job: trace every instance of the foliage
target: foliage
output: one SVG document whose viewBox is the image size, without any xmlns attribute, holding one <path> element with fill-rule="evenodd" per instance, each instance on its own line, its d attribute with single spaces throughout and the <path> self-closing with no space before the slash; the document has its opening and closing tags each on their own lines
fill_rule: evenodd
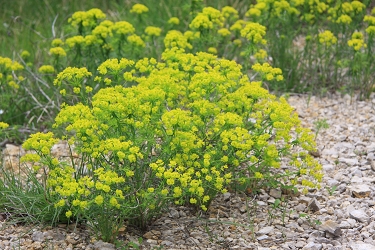
<svg viewBox="0 0 375 250">
<path fill-rule="evenodd" d="M 35 151 L 23 157 L 21 161 L 33 164 L 33 172 L 29 174 L 31 189 L 27 192 L 48 210 L 42 221 L 86 221 L 99 236 L 107 241 L 115 241 L 116 234 L 124 221 L 144 228 L 171 204 L 194 206 L 205 211 L 216 196 L 230 189 L 257 190 L 266 187 L 295 189 L 299 187 L 318 187 L 322 177 L 321 166 L 306 152 L 315 150 L 314 134 L 302 127 L 297 115 L 283 97 L 278 98 L 267 90 L 309 92 L 324 90 L 348 89 L 351 94 L 358 90 L 365 98 L 372 92 L 375 9 L 371 10 L 370 1 L 264 1 L 237 1 L 233 7 L 223 1 L 211 1 L 217 5 L 208 6 L 201 0 L 184 1 L 181 8 L 167 1 L 157 4 L 153 1 L 136 2 L 128 1 L 124 11 L 106 12 L 98 8 L 76 11 L 56 29 L 57 18 L 53 19 L 51 38 L 40 41 L 37 52 L 27 48 L 16 48 L 17 56 L 0 57 L 0 138 L 8 138 L 17 126 L 26 126 L 32 130 L 46 131 L 32 134 L 22 147 Z M 23 184 L 3 175 L 0 187 L 6 195 L 1 199 L 18 211 L 32 200 L 24 198 L 16 205 L 9 203 Z M 78 153 L 80 161 L 55 159 L 50 152 L 52 145 L 61 139 L 68 141 L 72 152 Z M 325 121 L 317 121 L 317 132 L 326 126 Z M 289 159 L 289 167 L 281 166 L 281 161 Z M 39 208 L 27 213 L 41 214 Z M 17 32 L 6 23 L 10 33 Z M 57 11 L 50 5 L 51 12 Z"/>
<path fill-rule="evenodd" d="M 103 88 L 91 98 L 81 98 L 87 102 L 73 105 L 64 105 L 55 120 L 55 126 L 65 129 L 64 137 L 56 138 L 51 132 L 33 134 L 23 145 L 24 149 L 35 150 L 36 154 L 28 154 L 21 159 L 37 163 L 36 171 L 44 167 L 46 191 L 56 200 L 55 207 L 64 211 L 66 216 L 89 221 L 105 240 L 111 240 L 114 234 L 106 235 L 109 228 L 118 229 L 123 218 L 143 228 L 173 201 L 177 204 L 190 204 L 206 211 L 212 199 L 219 193 L 226 193 L 228 187 L 235 188 L 253 186 L 292 187 L 298 183 L 306 186 L 315 187 L 313 180 L 321 181 L 320 165 L 305 152 L 314 148 L 313 135 L 301 126 L 297 116 L 284 98 L 279 100 L 261 87 L 261 82 L 250 82 L 247 76 L 241 74 L 241 67 L 234 62 L 202 52 L 192 55 L 176 47 L 163 52 L 161 62 L 151 58 L 116 67 L 119 61 L 109 59 L 97 68 L 105 76 L 121 75 L 116 82 L 117 86 Z M 63 162 L 51 157 L 49 150 L 58 139 L 68 140 L 81 157 L 81 163 Z M 280 169 L 280 160 L 284 157 L 290 158 L 292 167 L 286 171 Z M 85 78 L 89 83 L 90 73 L 83 69 L 80 81 Z M 66 84 L 74 84 L 77 78 L 71 77 Z M 132 87 L 127 87 L 129 81 L 138 83 Z M 292 154 L 292 147 L 302 149 Z M 296 131 L 295 135 L 291 134 L 292 129 Z"/>
</svg>

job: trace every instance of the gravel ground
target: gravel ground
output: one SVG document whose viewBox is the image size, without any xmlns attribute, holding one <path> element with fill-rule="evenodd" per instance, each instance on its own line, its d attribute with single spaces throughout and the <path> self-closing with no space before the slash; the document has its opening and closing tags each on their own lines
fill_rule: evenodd
<svg viewBox="0 0 375 250">
<path fill-rule="evenodd" d="M 317 156 L 324 169 L 325 174 L 321 190 L 312 190 L 306 195 L 297 195 L 275 210 L 272 205 L 281 194 L 278 190 L 272 190 L 253 196 L 248 196 L 230 193 L 219 196 L 213 203 L 209 214 L 199 217 L 188 208 L 182 207 L 170 208 L 170 211 L 157 220 L 145 234 L 127 227 L 118 237 L 124 242 L 135 242 L 139 244 L 141 249 L 299 249 L 307 250 L 332 249 L 375 250 L 375 207 L 373 182 L 375 182 L 375 101 L 374 97 L 368 101 L 352 101 L 349 96 L 340 97 L 336 95 L 324 98 L 310 97 L 303 95 L 291 95 L 288 100 L 299 114 L 304 126 L 314 128 L 314 121 L 326 119 L 329 128 L 320 131 L 317 137 L 319 152 Z M 106 250 L 115 249 L 114 245 L 91 238 L 87 230 L 81 225 L 75 231 L 73 226 L 60 225 L 56 228 L 46 228 L 9 225 L 0 217 L 0 249 L 102 249 Z M 138 237 L 144 238 L 142 242 L 138 243 Z"/>
</svg>

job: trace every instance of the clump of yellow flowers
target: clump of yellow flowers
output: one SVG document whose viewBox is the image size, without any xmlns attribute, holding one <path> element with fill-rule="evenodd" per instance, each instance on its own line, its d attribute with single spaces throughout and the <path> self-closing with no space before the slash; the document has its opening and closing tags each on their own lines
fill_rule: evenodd
<svg viewBox="0 0 375 250">
<path fill-rule="evenodd" d="M 111 214 L 144 226 L 170 203 L 194 205 L 206 211 L 216 195 L 236 186 L 256 185 L 260 187 L 271 181 L 282 186 L 301 183 L 309 187 L 315 186 L 322 179 L 321 166 L 305 152 L 315 148 L 312 134 L 301 126 L 298 116 L 283 98 L 279 99 L 260 86 L 262 82 L 252 82 L 241 71 L 241 66 L 233 61 L 219 58 L 211 53 L 201 52 L 194 54 L 184 52 L 185 40 L 181 43 L 183 34 L 176 32 L 166 43 L 177 43 L 161 54 L 162 62 L 150 57 L 135 62 L 127 59 L 110 59 L 102 63 L 98 68 L 100 79 L 111 77 L 116 80 L 115 85 L 100 89 L 87 104 L 64 105 L 55 120 L 54 127 L 66 130 L 63 137 L 57 138 L 51 133 L 38 133 L 31 136 L 23 145 L 25 149 L 33 149 L 40 158 L 26 156 L 24 160 L 32 159 L 48 169 L 46 176 L 46 187 L 55 200 L 55 208 L 65 216 L 93 219 L 92 215 L 101 216 L 97 211 L 105 211 L 106 219 Z M 94 81 L 89 78 L 93 73 L 84 68 L 67 68 L 57 75 L 54 83 L 81 87 L 83 79 Z M 50 147 L 59 139 L 67 140 L 81 158 L 81 162 L 77 164 L 53 158 L 50 153 Z M 281 70 L 266 64 L 256 64 L 253 69 L 262 73 L 268 81 L 274 78 L 282 80 Z M 290 157 L 291 165 L 288 172 L 280 169 L 281 157 Z M 126 87 L 129 80 L 137 84 L 132 87 Z M 291 183 L 283 181 L 285 175 L 289 176 Z M 292 149 L 301 149 L 293 153 Z"/>
</svg>

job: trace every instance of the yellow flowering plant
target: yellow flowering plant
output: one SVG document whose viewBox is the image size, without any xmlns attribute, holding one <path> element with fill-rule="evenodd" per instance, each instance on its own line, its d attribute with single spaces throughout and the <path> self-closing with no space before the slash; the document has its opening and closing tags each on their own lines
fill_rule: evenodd
<svg viewBox="0 0 375 250">
<path fill-rule="evenodd" d="M 106 240 L 112 240 L 107 233 L 111 223 L 115 232 L 124 219 L 133 224 L 144 227 L 172 203 L 195 206 L 205 211 L 218 193 L 224 193 L 231 189 L 244 189 L 251 186 L 254 190 L 265 187 L 295 188 L 298 183 L 312 188 L 318 184 L 322 177 L 320 165 L 305 152 L 315 148 L 312 134 L 301 126 L 298 116 L 283 98 L 279 99 L 260 86 L 262 82 L 251 82 L 247 76 L 241 73 L 241 66 L 232 61 L 221 59 L 212 54 L 201 52 L 195 54 L 185 53 L 183 49 L 173 47 L 162 54 L 162 61 L 150 58 L 134 62 L 124 58 L 120 60 L 108 60 L 98 67 L 99 75 L 114 77 L 116 85 L 100 89 L 89 102 L 63 106 L 56 118 L 54 127 L 65 130 L 64 136 L 58 137 L 51 134 L 34 134 L 22 146 L 28 150 L 34 150 L 40 159 L 39 163 L 45 170 L 46 188 L 55 201 L 54 207 L 64 217 L 86 220 Z M 49 149 L 57 139 L 67 140 L 81 158 L 80 163 L 61 161 L 50 156 Z M 68 68 L 56 77 L 55 84 L 65 83 L 74 86 L 82 80 L 78 77 L 90 74 L 81 72 L 69 73 L 72 69 Z M 282 76 L 280 70 L 265 64 L 254 67 L 255 71 L 263 72 L 267 78 L 271 75 L 276 78 Z M 288 171 L 279 169 L 282 157 L 290 158 Z M 138 83 L 128 88 L 129 81 Z"/>
<path fill-rule="evenodd" d="M 180 8 L 168 5 L 163 16 L 154 2 L 146 1 L 146 5 L 128 2 L 124 11 L 105 13 L 98 8 L 75 12 L 69 19 L 63 33 L 54 33 L 49 47 L 30 52 L 19 50 L 18 61 L 0 56 L 1 120 L 9 125 L 0 124 L 3 128 L 2 138 L 7 137 L 20 122 L 31 127 L 43 123 L 39 128 L 48 128 L 52 118 L 58 113 L 54 121 L 53 133 L 36 133 L 23 144 L 26 149 L 35 150 L 35 154 L 25 156 L 22 161 L 32 163 L 33 178 L 42 174 L 40 189 L 45 200 L 55 212 L 53 221 L 85 220 L 104 240 L 113 241 L 112 230 L 116 231 L 125 220 L 132 224 L 144 227 L 172 203 L 194 206 L 203 210 L 209 209 L 210 203 L 218 194 L 232 189 L 241 190 L 274 187 L 289 188 L 316 187 L 322 177 L 319 164 L 306 152 L 314 149 L 313 135 L 302 127 L 297 116 L 283 98 L 278 98 L 267 91 L 320 92 L 348 87 L 351 94 L 358 90 L 365 96 L 373 92 L 374 64 L 375 8 L 370 11 L 371 1 L 348 0 L 344 1 L 316 0 L 256 0 L 247 5 L 246 1 L 238 1 L 236 9 L 226 3 L 208 6 L 201 0 L 185 1 Z M 50 152 L 51 145 L 59 139 L 68 141 L 72 151 L 72 160 L 53 158 Z M 41 62 L 31 56 L 39 56 L 44 51 L 46 59 Z M 279 166 L 284 158 L 289 159 L 289 166 Z"/>
</svg>

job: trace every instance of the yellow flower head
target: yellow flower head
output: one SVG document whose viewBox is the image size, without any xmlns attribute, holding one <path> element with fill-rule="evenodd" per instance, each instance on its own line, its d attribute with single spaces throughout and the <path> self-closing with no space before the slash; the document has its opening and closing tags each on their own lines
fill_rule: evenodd
<svg viewBox="0 0 375 250">
<path fill-rule="evenodd" d="M 363 38 L 364 37 L 362 33 L 360 32 L 354 32 L 352 35 L 352 40 L 351 38 L 348 42 L 348 46 L 351 47 L 356 51 L 358 51 L 362 48 L 366 48 L 367 46 Z"/>
<path fill-rule="evenodd" d="M 169 30 L 164 39 L 164 44 L 166 48 L 173 48 L 175 47 L 183 49 L 187 48 L 191 49 L 192 47 L 193 46 L 189 43 L 188 43 L 187 39 L 180 31 L 174 30 Z"/>
<path fill-rule="evenodd" d="M 147 28 L 146 26 L 145 32 L 148 36 L 152 37 L 153 36 L 157 37 L 160 36 L 161 32 L 161 28 L 153 26 L 148 26 Z"/>
<path fill-rule="evenodd" d="M 326 31 L 319 33 L 319 42 L 324 45 L 328 47 L 332 45 L 337 43 L 337 39 L 333 34 L 331 31 L 327 30 Z"/>
<path fill-rule="evenodd" d="M 9 127 L 9 124 L 2 122 L 0 122 L 0 129 L 5 129 Z"/>
<path fill-rule="evenodd" d="M 59 38 L 57 38 L 55 39 L 51 42 L 51 44 L 54 48 L 55 47 L 63 46 L 64 44 L 64 42 Z"/>
<path fill-rule="evenodd" d="M 218 30 L 218 34 L 222 36 L 223 37 L 227 37 L 231 35 L 231 32 L 226 28 L 222 28 Z"/>
<path fill-rule="evenodd" d="M 145 43 L 140 36 L 134 34 L 129 36 L 128 35 L 127 40 L 129 43 L 138 47 L 145 47 Z"/>
<path fill-rule="evenodd" d="M 135 29 L 133 25 L 131 23 L 124 21 L 118 21 L 117 23 L 116 21 L 112 27 L 112 30 L 117 34 L 126 35 L 130 35 L 135 33 Z"/>
<path fill-rule="evenodd" d="M 262 44 L 266 44 L 266 40 L 262 37 L 264 37 L 266 33 L 266 27 L 257 23 L 251 22 L 247 24 L 246 25 L 241 31 L 241 36 L 245 38 L 255 44 L 261 43 Z"/>
<path fill-rule="evenodd" d="M 171 17 L 168 21 L 168 23 L 174 25 L 178 25 L 180 22 L 179 18 L 175 17 Z"/>
<path fill-rule="evenodd" d="M 231 6 L 224 6 L 221 11 L 222 15 L 227 19 L 236 20 L 239 18 L 239 15 L 237 10 Z"/>
<path fill-rule="evenodd" d="M 37 70 L 41 73 L 48 74 L 54 73 L 55 71 L 54 67 L 51 65 L 43 65 Z"/>
<path fill-rule="evenodd" d="M 352 18 L 348 15 L 346 14 L 342 14 L 336 21 L 336 23 L 349 24 L 352 22 Z"/>
<path fill-rule="evenodd" d="M 134 4 L 131 9 L 130 12 L 132 13 L 141 14 L 146 13 L 150 10 L 144 5 L 142 4 Z"/>
<path fill-rule="evenodd" d="M 29 57 L 30 57 L 30 53 L 28 51 L 24 50 L 21 52 L 21 58 L 26 59 Z"/>
<path fill-rule="evenodd" d="M 66 57 L 67 54 L 66 54 L 65 50 L 61 47 L 55 47 L 53 48 L 52 48 L 49 50 L 50 54 L 55 55 L 57 57 Z"/>
</svg>

